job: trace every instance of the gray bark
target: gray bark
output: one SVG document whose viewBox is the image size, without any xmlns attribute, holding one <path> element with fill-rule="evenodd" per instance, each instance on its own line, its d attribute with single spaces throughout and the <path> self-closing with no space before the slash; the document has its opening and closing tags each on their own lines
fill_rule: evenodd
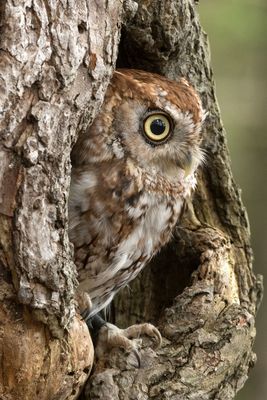
<svg viewBox="0 0 267 400">
<path fill-rule="evenodd" d="M 78 135 L 93 119 L 102 102 L 117 56 L 122 10 L 122 2 L 75 1 L 29 0 L 18 1 L 3 0 L 0 7 L 1 39 L 0 72 L 1 90 L 0 105 L 1 113 L 0 130 L 0 274 L 1 321 L 0 342 L 1 358 L 0 369 L 0 399 L 76 399 L 91 369 L 93 356 L 93 348 L 86 325 L 75 312 L 74 293 L 77 284 L 71 248 L 68 238 L 67 208 L 68 190 L 70 179 L 70 150 Z"/>
<path fill-rule="evenodd" d="M 203 145 L 207 153 L 207 163 L 199 173 L 197 190 L 187 213 L 175 231 L 173 241 L 132 285 L 131 291 L 124 290 L 114 302 L 114 320 L 120 326 L 150 320 L 158 326 L 164 338 L 162 348 L 156 351 L 145 340 L 142 349 L 142 367 L 138 370 L 133 364 L 132 357 L 114 349 L 108 358 L 97 363 L 83 395 L 87 399 L 232 399 L 245 382 L 249 370 L 255 360 L 252 348 L 255 335 L 255 315 L 262 293 L 261 279 L 253 276 L 248 222 L 239 191 L 232 178 L 224 131 L 215 97 L 206 36 L 201 30 L 194 1 L 189 0 L 141 1 L 135 2 L 118 0 L 103 2 L 92 0 L 64 1 L 40 0 L 18 1 L 4 0 L 0 7 L 1 39 L 0 77 L 1 81 L 0 160 L 0 280 L 1 315 L 0 346 L 1 352 L 0 399 L 22 399 L 60 400 L 77 398 L 91 370 L 93 351 L 87 328 L 75 311 L 74 293 L 77 282 L 67 231 L 67 201 L 70 176 L 70 151 L 77 137 L 91 122 L 99 109 L 117 58 L 120 66 L 138 68 L 160 73 L 174 79 L 184 76 L 196 87 L 208 113 L 205 125 Z M 120 30 L 123 21 L 122 37 L 119 48 Z"/>
</svg>

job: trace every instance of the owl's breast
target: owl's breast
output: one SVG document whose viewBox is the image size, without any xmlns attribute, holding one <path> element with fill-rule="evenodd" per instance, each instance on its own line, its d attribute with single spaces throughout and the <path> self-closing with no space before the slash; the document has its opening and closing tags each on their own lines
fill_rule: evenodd
<svg viewBox="0 0 267 400">
<path fill-rule="evenodd" d="M 126 239 L 120 244 L 120 251 L 127 253 L 141 253 L 145 256 L 151 258 L 168 240 L 174 226 L 180 214 L 183 202 L 183 199 L 169 200 L 162 198 L 158 198 L 151 194 L 144 194 L 134 206 L 128 206 L 127 209 L 128 215 L 133 219 L 137 221 L 132 231 Z"/>
<path fill-rule="evenodd" d="M 117 291 L 133 280 L 147 263 L 160 249 L 169 239 L 181 210 L 182 204 L 182 200 L 170 201 L 156 199 L 152 194 L 142 194 L 134 204 L 126 203 L 124 206 L 121 229 L 115 232 L 111 226 L 106 225 L 101 234 L 102 239 L 96 242 L 96 248 L 91 247 L 90 252 L 91 254 L 97 250 L 98 256 L 91 257 L 87 258 L 87 264 L 79 271 L 80 289 L 88 291 L 92 300 L 94 308 L 94 313 L 98 311 L 109 303 Z M 110 243 L 110 233 L 113 232 L 113 243 L 108 250 L 104 243 Z M 121 220 L 118 214 L 116 219 Z"/>
<path fill-rule="evenodd" d="M 179 187 L 176 195 L 168 191 L 170 184 L 161 178 L 156 187 L 154 180 L 147 174 L 142 181 L 134 168 L 129 175 L 121 173 L 117 165 L 113 170 L 106 165 L 101 174 L 94 167 L 73 173 L 69 205 L 69 212 L 70 238 L 74 245 L 75 251 L 75 262 L 78 270 L 79 290 L 88 292 L 93 304 L 93 314 L 108 305 L 117 291 L 137 276 L 140 271 L 157 252 L 168 242 L 181 211 L 184 199 L 180 194 Z"/>
</svg>

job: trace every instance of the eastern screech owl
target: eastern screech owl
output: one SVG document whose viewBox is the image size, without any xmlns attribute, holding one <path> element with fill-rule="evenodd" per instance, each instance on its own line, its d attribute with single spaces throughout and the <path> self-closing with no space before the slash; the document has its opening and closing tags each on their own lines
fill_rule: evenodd
<svg viewBox="0 0 267 400">
<path fill-rule="evenodd" d="M 72 152 L 72 173 L 69 206 L 69 235 L 75 249 L 75 260 L 78 270 L 79 292 L 88 292 L 91 300 L 87 316 L 91 317 L 110 303 L 117 292 L 135 278 L 152 257 L 167 243 L 180 214 L 185 198 L 190 195 L 196 184 L 195 173 L 204 156 L 200 148 L 201 136 L 201 127 L 204 115 L 198 95 L 184 78 L 175 83 L 159 75 L 137 70 L 120 69 L 115 72 L 107 91 L 102 109 L 93 123 L 78 140 Z"/>
</svg>

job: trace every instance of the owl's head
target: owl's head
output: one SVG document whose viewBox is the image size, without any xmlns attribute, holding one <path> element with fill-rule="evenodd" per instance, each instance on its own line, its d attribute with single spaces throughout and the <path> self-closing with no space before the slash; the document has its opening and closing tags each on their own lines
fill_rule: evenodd
<svg viewBox="0 0 267 400">
<path fill-rule="evenodd" d="M 203 153 L 200 148 L 201 138 L 201 128 L 204 116 L 200 100 L 196 92 L 184 78 L 176 82 L 159 75 L 137 70 L 130 70 L 122 69 L 116 71 L 108 88 L 102 109 L 88 132 L 87 138 L 83 137 L 83 148 L 77 158 L 81 164 L 85 162 L 85 148 L 88 158 L 88 150 L 93 161 L 106 161 L 113 159 L 129 158 L 142 167 L 156 170 L 170 176 L 175 176 L 178 169 L 183 169 L 188 174 L 195 170 L 203 158 Z"/>
</svg>

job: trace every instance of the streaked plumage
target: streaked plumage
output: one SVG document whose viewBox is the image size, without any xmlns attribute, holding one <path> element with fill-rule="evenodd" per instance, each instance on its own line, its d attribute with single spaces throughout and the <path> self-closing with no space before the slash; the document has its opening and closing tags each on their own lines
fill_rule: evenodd
<svg viewBox="0 0 267 400">
<path fill-rule="evenodd" d="M 202 159 L 202 153 L 200 148 L 203 113 L 199 98 L 195 91 L 184 79 L 174 82 L 158 75 L 136 70 L 117 70 L 108 88 L 103 106 L 95 121 L 77 141 L 72 154 L 72 170 L 69 206 L 69 236 L 74 245 L 79 281 L 79 292 L 88 292 L 92 303 L 88 315 L 93 315 L 108 305 L 118 290 L 129 283 L 170 238 L 174 227 L 179 217 L 185 198 L 191 195 L 196 183 L 195 172 Z M 146 122 L 148 133 L 144 132 Z M 168 134 L 165 139 L 165 130 Z"/>
</svg>

